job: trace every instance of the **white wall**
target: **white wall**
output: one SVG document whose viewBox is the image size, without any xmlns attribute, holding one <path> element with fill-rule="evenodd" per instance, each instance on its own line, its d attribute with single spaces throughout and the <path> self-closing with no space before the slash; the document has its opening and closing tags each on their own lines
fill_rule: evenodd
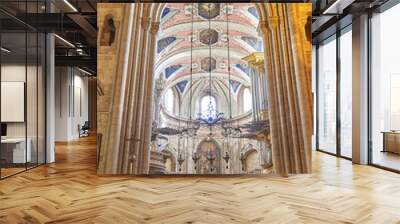
<svg viewBox="0 0 400 224">
<path fill-rule="evenodd" d="M 37 75 L 36 74 L 36 68 L 32 66 L 25 67 L 25 64 L 22 65 L 18 64 L 6 64 L 1 66 L 1 81 L 8 82 L 26 82 L 25 78 L 26 74 L 26 68 L 28 73 L 28 75 L 33 74 Z M 7 122 L 7 137 L 25 137 L 25 123 L 27 122 Z M 36 90 L 32 93 L 28 92 L 27 94 L 28 98 L 31 96 L 36 96 Z M 28 114 L 28 121 L 30 121 L 33 119 L 30 119 L 30 114 Z M 7 108 L 1 108 L 1 110 L 7 110 Z"/>
<path fill-rule="evenodd" d="M 30 146 L 32 153 L 32 161 L 35 162 L 38 157 L 40 163 L 44 163 L 45 138 L 45 134 L 44 95 L 45 91 L 44 86 L 44 75 L 41 66 L 31 65 L 26 66 L 23 64 L 14 63 L 12 64 L 3 64 L 1 67 L 1 82 L 24 82 L 26 85 L 26 106 L 24 105 L 22 109 L 24 114 L 26 111 L 26 120 L 22 122 L 5 122 L 7 125 L 7 138 L 24 138 L 26 135 L 29 140 Z M 12 110 L 9 108 L 1 108 L 1 110 Z M 8 96 L 2 96 L 3 98 Z"/>
<path fill-rule="evenodd" d="M 88 78 L 84 76 L 79 70 L 69 67 L 56 67 L 55 100 L 55 141 L 67 141 L 79 138 L 78 124 L 83 125 L 88 119 Z"/>
</svg>

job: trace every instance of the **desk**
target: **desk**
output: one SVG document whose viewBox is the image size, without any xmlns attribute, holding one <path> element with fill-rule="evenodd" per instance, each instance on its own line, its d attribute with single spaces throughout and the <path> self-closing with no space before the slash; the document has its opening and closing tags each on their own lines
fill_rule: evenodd
<svg viewBox="0 0 400 224">
<path fill-rule="evenodd" d="M 1 139 L 1 154 L 2 160 L 5 160 L 5 163 L 9 163 L 18 164 L 22 163 L 31 162 L 31 143 L 32 145 L 31 139 L 28 138 L 26 142 L 28 143 L 26 149 L 26 153 L 25 150 L 25 138 L 8 138 L 4 139 Z"/>
<path fill-rule="evenodd" d="M 390 152 L 398 154 L 400 154 L 400 132 L 398 131 L 394 132 L 391 131 L 387 132 L 382 132 L 383 134 L 383 152 Z"/>
</svg>

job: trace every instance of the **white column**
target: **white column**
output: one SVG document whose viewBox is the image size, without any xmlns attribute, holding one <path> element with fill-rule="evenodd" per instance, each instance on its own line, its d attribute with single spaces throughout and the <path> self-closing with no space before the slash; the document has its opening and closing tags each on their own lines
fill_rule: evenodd
<svg viewBox="0 0 400 224">
<path fill-rule="evenodd" d="M 258 86 L 256 79 L 257 81 L 257 72 L 254 68 L 250 67 L 250 72 L 252 96 L 252 105 L 253 111 L 252 109 L 253 115 L 253 120 L 258 120 L 259 109 L 258 100 Z"/>
<path fill-rule="evenodd" d="M 54 51 L 55 47 L 54 36 L 53 34 L 47 34 L 46 39 L 46 63 L 47 61 L 46 68 L 46 103 L 46 163 L 50 163 L 55 162 L 55 147 L 54 143 L 55 129 L 55 55 Z"/>
<path fill-rule="evenodd" d="M 352 53 L 353 51 L 352 60 L 352 72 L 353 74 L 352 81 L 352 157 L 353 163 L 364 164 L 368 164 L 368 15 L 362 15 L 353 20 L 352 31 Z"/>
</svg>

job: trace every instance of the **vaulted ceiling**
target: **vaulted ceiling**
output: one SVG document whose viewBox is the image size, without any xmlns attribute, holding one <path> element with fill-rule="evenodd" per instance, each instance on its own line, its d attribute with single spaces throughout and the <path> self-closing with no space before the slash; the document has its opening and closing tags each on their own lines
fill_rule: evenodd
<svg viewBox="0 0 400 224">
<path fill-rule="evenodd" d="M 250 86 L 249 70 L 246 63 L 242 58 L 256 51 L 262 51 L 262 41 L 257 32 L 258 20 L 258 15 L 254 4 L 248 3 L 168 3 L 162 13 L 160 28 L 157 38 L 155 72 L 156 76 L 165 80 L 165 89 L 174 88 L 185 99 L 190 92 L 195 96 L 203 95 L 210 90 L 214 94 L 228 99 L 229 88 L 234 96 L 240 88 Z M 211 70 L 212 85 L 209 85 L 210 71 Z M 228 71 L 228 60 L 230 65 L 230 75 Z M 231 81 L 228 86 L 229 76 Z M 193 71 L 191 77 L 191 67 Z"/>
</svg>

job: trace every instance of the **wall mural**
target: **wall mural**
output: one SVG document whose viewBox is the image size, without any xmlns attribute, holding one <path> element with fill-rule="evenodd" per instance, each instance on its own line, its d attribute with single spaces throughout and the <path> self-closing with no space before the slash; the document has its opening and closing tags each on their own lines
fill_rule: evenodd
<svg viewBox="0 0 400 224">
<path fill-rule="evenodd" d="M 262 51 L 262 42 L 256 38 L 255 37 L 243 36 L 240 38 L 252 47 L 257 51 Z"/>
<path fill-rule="evenodd" d="M 99 166 L 98 171 L 102 174 L 163 174 L 167 175 L 190 174 L 215 175 L 226 174 L 270 174 L 273 170 L 269 116 L 263 116 L 270 110 L 267 97 L 267 77 L 251 58 L 264 61 L 262 40 L 257 31 L 259 14 L 253 3 L 166 3 L 163 9 L 147 8 L 131 20 L 123 13 L 127 4 L 119 4 L 112 8 L 108 7 L 100 8 L 99 15 L 105 18 L 112 14 L 121 36 L 114 41 L 115 49 L 111 51 L 103 46 L 99 45 L 99 86 L 104 86 L 104 93 L 98 96 Z M 149 19 L 149 29 L 143 29 L 140 19 L 142 15 Z M 142 33 L 134 36 L 138 40 L 131 40 L 127 34 L 129 30 Z M 154 15 L 143 15 L 153 12 L 160 13 L 161 24 L 154 20 Z M 227 36 L 224 41 L 219 42 L 222 33 Z M 146 45 L 126 48 L 139 43 L 146 43 Z M 225 15 L 226 6 L 230 11 L 228 19 Z M 227 23 L 229 27 L 229 34 L 224 34 Z M 192 33 L 195 37 L 192 42 L 190 37 Z M 125 43 L 120 40 L 128 40 L 133 42 Z M 247 91 L 239 91 L 245 86 Z M 126 66 L 121 61 L 129 62 Z M 187 10 L 193 6 L 194 10 Z"/>
<path fill-rule="evenodd" d="M 250 12 L 252 16 L 253 15 L 256 19 L 259 19 L 258 12 L 257 14 L 257 9 L 255 7 L 252 7 L 248 8 L 249 14 Z"/>
<path fill-rule="evenodd" d="M 220 3 L 198 3 L 198 14 L 205 19 L 212 19 L 216 17 L 220 14 Z"/>
<path fill-rule="evenodd" d="M 167 67 L 165 70 L 165 78 L 167 79 L 172 75 L 178 70 L 183 67 L 181 66 L 183 65 L 174 65 Z"/>
<path fill-rule="evenodd" d="M 162 51 L 168 46 L 175 41 L 176 41 L 176 37 L 167 37 L 162 39 L 157 42 L 157 53 L 160 53 Z"/>
<path fill-rule="evenodd" d="M 250 75 L 250 71 L 247 65 L 237 64 L 235 64 L 235 67 L 246 74 L 248 76 Z"/>
<path fill-rule="evenodd" d="M 162 12 L 161 18 L 163 19 L 170 11 L 171 10 L 167 7 L 165 8 L 164 9 Z"/>
<path fill-rule="evenodd" d="M 239 88 L 241 84 L 240 82 L 233 80 L 231 80 L 230 83 L 231 86 L 234 93 L 235 92 L 236 93 Z"/>
<path fill-rule="evenodd" d="M 206 30 L 202 30 L 199 35 L 200 39 L 200 42 L 207 45 L 210 44 L 215 44 L 218 40 L 218 32 L 216 30 L 212 29 L 204 29 Z"/>
<path fill-rule="evenodd" d="M 216 69 L 216 60 L 214 58 L 206 57 L 201 60 L 201 69 L 206 72 L 208 72 L 212 71 Z"/>
<path fill-rule="evenodd" d="M 176 85 L 177 88 L 182 94 L 185 90 L 186 86 L 188 82 L 188 80 L 184 80 L 182 81 L 177 84 Z"/>
</svg>

